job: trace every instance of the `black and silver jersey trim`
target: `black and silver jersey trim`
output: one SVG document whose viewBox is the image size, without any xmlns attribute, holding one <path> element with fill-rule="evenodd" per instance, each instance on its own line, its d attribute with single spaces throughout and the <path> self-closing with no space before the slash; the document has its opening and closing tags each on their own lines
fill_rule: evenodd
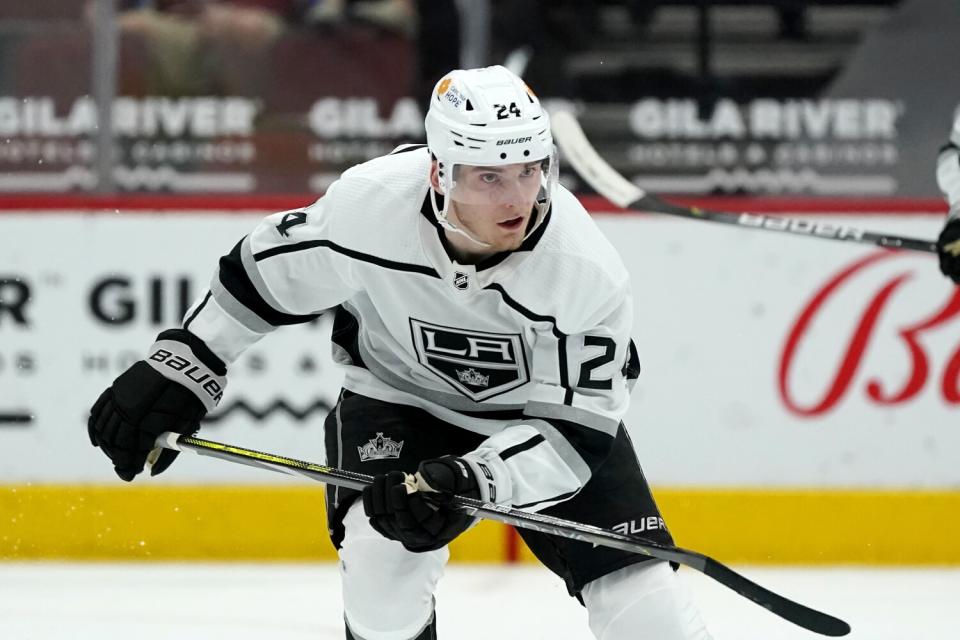
<svg viewBox="0 0 960 640">
<path fill-rule="evenodd" d="M 225 290 L 240 304 L 248 309 L 266 323 L 275 327 L 279 326 L 305 323 L 316 319 L 321 314 L 296 315 L 286 313 L 275 308 L 259 293 L 245 267 L 242 258 L 242 246 L 245 240 L 241 240 L 229 253 L 220 259 L 218 278 Z"/>
<path fill-rule="evenodd" d="M 616 434 L 600 431 L 572 421 L 555 418 L 539 418 L 528 423 L 535 427 L 547 438 L 548 442 L 557 441 L 556 436 L 551 434 L 552 429 L 560 436 L 560 442 L 570 445 L 587 468 L 576 469 L 577 465 L 568 461 L 568 466 L 572 468 L 584 484 L 589 476 L 606 461 L 612 450 Z M 546 425 L 537 425 L 538 421 Z M 553 447 L 559 451 L 559 446 Z"/>
<path fill-rule="evenodd" d="M 523 442 L 508 448 L 499 453 L 500 457 L 505 461 L 517 454 L 530 449 L 545 441 L 547 441 L 541 433 L 536 435 Z"/>
<path fill-rule="evenodd" d="M 212 292 L 208 290 L 206 294 L 201 302 L 196 308 L 190 316 L 184 321 L 183 328 L 188 330 L 190 325 L 203 309 L 211 298 Z"/>
<path fill-rule="evenodd" d="M 437 271 L 431 267 L 394 261 L 378 257 L 341 246 L 329 240 L 310 240 L 287 245 L 278 246 L 263 250 L 254 254 L 254 260 L 258 262 L 283 254 L 320 248 L 325 248 L 354 259 L 389 269 L 399 271 L 418 273 L 439 279 L 441 277 Z"/>
<path fill-rule="evenodd" d="M 557 502 L 562 502 L 567 500 L 579 493 L 580 489 L 573 491 L 541 500 L 523 504 L 513 505 L 513 508 L 518 509 L 522 509 L 529 508 L 546 503 Z"/>
</svg>

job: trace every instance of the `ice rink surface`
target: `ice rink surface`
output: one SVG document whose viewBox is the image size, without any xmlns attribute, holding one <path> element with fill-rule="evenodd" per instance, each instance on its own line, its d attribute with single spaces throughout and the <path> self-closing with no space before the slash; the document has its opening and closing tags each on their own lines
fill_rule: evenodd
<svg viewBox="0 0 960 640">
<path fill-rule="evenodd" d="M 343 640 L 337 570 L 333 564 L 262 565 L 236 564 L 90 564 L 0 563 L 0 639 L 5 640 L 210 640 Z M 792 599 L 847 620 L 854 629 L 849 638 L 860 640 L 952 640 L 960 637 L 960 569 L 787 568 L 737 567 L 747 577 Z M 486 566 L 452 565 L 437 593 L 439 633 L 444 640 L 523 640 L 590 639 L 584 608 L 568 597 L 560 580 L 538 566 Z M 694 571 L 683 569 L 682 574 L 693 590 L 716 640 L 800 640 L 822 637 L 797 628 Z"/>
</svg>

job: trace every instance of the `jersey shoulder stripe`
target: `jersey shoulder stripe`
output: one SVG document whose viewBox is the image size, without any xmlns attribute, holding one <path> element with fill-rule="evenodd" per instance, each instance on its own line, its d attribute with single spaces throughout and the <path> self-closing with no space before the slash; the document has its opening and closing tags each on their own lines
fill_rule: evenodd
<svg viewBox="0 0 960 640">
<path fill-rule="evenodd" d="M 263 321 L 274 327 L 309 322 L 319 317 L 318 313 L 301 315 L 288 313 L 270 304 L 258 291 L 244 265 L 242 257 L 243 239 L 229 253 L 220 259 L 218 272 L 214 277 L 218 279 L 224 290 L 241 305 Z"/>
<path fill-rule="evenodd" d="M 279 255 L 318 248 L 326 248 L 351 258 L 394 270 L 418 273 L 440 279 L 439 273 L 431 267 L 423 265 L 409 264 L 383 258 L 343 247 L 329 240 L 309 240 L 287 245 L 278 246 L 263 250 L 254 254 L 254 260 L 258 262 Z"/>
</svg>

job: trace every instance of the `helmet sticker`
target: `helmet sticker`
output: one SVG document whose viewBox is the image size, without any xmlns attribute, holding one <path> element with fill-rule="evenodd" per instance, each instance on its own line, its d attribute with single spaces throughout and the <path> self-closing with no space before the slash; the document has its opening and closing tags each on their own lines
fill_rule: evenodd
<svg viewBox="0 0 960 640">
<path fill-rule="evenodd" d="M 466 100 L 466 96 L 463 95 L 453 83 L 451 78 L 444 78 L 439 84 L 437 88 L 437 93 L 441 100 L 445 99 L 455 108 L 459 108 Z"/>
</svg>

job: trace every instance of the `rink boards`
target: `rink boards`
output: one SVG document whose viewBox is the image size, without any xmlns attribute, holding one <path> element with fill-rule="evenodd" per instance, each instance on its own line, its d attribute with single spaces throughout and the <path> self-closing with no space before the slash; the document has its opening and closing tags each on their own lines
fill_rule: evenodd
<svg viewBox="0 0 960 640">
<path fill-rule="evenodd" d="M 875 248 L 632 214 L 597 212 L 596 219 L 621 254 L 633 277 L 636 315 L 634 333 L 643 369 L 626 422 L 669 525 L 679 543 L 730 561 L 758 562 L 927 564 L 960 563 L 960 550 L 948 542 L 960 538 L 960 292 L 939 275 L 932 255 L 883 252 Z M 112 209 L 0 210 L 0 557 L 330 559 L 320 488 L 256 470 L 184 455 L 167 475 L 123 485 L 87 441 L 84 415 L 100 391 L 145 349 L 159 329 L 176 323 L 185 306 L 204 291 L 217 260 L 272 207 L 260 211 Z M 336 397 L 339 375 L 328 358 L 328 322 L 277 331 L 253 347 L 231 369 L 227 397 L 203 436 L 322 462 L 322 419 Z M 803 214 L 811 218 L 915 237 L 935 237 L 943 218 L 939 207 L 902 206 L 894 201 L 889 207 Z M 529 555 L 505 529 L 487 522 L 455 544 L 454 558 L 490 562 Z"/>
</svg>

